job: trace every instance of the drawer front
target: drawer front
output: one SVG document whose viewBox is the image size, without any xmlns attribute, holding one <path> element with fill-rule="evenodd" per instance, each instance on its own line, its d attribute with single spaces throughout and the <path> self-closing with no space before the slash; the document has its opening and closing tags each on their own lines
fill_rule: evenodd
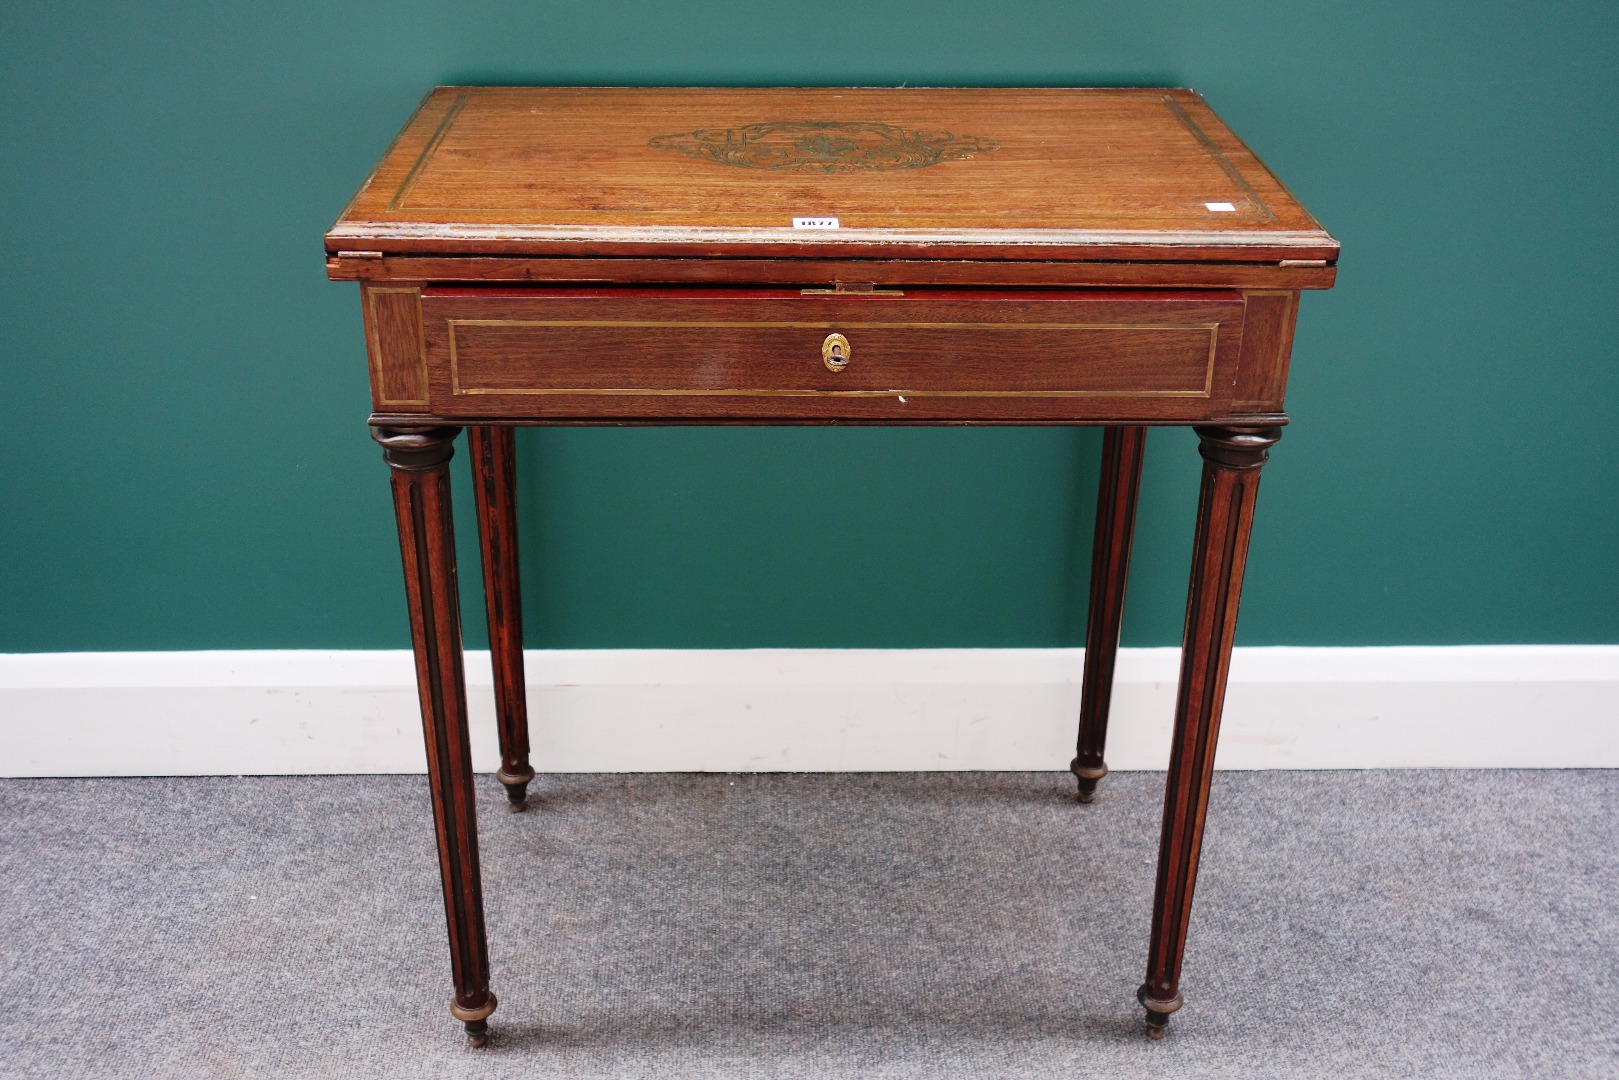
<svg viewBox="0 0 1619 1080">
<path fill-rule="evenodd" d="M 1235 292 L 992 292 L 908 291 L 902 295 L 807 295 L 795 290 L 609 290 L 428 288 L 421 298 L 432 413 L 447 417 L 579 419 L 710 419 L 928 421 L 973 419 L 1055 421 L 1126 416 L 1141 419 L 1200 419 L 1227 411 L 1240 345 L 1243 299 Z"/>
</svg>

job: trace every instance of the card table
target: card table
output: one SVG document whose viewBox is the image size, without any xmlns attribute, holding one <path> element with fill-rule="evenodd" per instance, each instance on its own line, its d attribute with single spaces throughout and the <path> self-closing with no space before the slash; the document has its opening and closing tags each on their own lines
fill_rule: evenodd
<svg viewBox="0 0 1619 1080">
<path fill-rule="evenodd" d="M 1145 979 L 1138 994 L 1150 1036 L 1161 1037 L 1175 1010 L 1259 472 L 1285 423 L 1284 392 L 1300 291 L 1333 285 L 1339 246 L 1194 91 L 1182 89 L 970 89 L 441 87 L 428 94 L 325 238 L 329 278 L 360 283 L 372 396 L 371 426 L 391 472 L 421 703 L 454 985 L 451 1012 L 481 1046 L 496 1005 L 488 970 L 447 466 L 455 436 L 465 427 L 472 458 L 502 757 L 498 778 L 519 810 L 531 781 L 518 586 L 513 427 L 524 425 L 737 424 L 1050 424 L 1102 426 L 1104 435 L 1076 756 L 1077 802 L 1088 803 L 1106 771 L 1104 745 L 1146 427 L 1191 425 L 1199 437 L 1203 468 Z"/>
</svg>

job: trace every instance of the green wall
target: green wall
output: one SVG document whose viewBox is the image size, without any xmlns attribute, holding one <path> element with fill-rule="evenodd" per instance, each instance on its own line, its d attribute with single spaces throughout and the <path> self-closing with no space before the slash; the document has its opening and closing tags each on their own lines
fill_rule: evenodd
<svg viewBox="0 0 1619 1080">
<path fill-rule="evenodd" d="M 1345 244 L 1338 289 L 1306 296 L 1295 353 L 1289 428 L 1265 475 L 1241 630 L 1243 644 L 1619 642 L 1619 458 L 1609 420 L 1619 402 L 1619 8 L 1610 3 L 929 3 L 899 2 L 213 3 L 8 5 L 0 47 L 0 382 L 6 401 L 0 487 L 0 651 L 400 647 L 407 639 L 384 467 L 363 426 L 368 403 L 356 288 L 324 281 L 320 235 L 424 90 L 440 82 L 1195 86 Z M 1080 642 L 1098 434 L 1085 430 L 538 430 L 520 434 L 531 646 L 1042 646 Z M 1179 641 L 1198 460 L 1189 431 L 1152 433 L 1125 642 L 1149 646 Z M 482 641 L 470 517 L 460 520 L 471 641 Z"/>
</svg>

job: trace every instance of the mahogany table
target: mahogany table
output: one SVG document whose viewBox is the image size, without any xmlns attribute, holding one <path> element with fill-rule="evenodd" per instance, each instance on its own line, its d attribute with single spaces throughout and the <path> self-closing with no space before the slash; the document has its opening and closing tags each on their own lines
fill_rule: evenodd
<svg viewBox="0 0 1619 1080">
<path fill-rule="evenodd" d="M 530 779 L 517 569 L 512 426 L 546 424 L 1075 424 L 1105 426 L 1075 773 L 1082 803 L 1106 773 L 1103 751 L 1146 426 L 1193 425 L 1204 462 L 1145 981 L 1137 994 L 1156 1038 L 1183 1001 L 1178 986 L 1259 472 L 1278 436 L 1299 290 L 1331 287 L 1339 246 L 1192 90 L 443 88 L 430 92 L 325 238 L 329 277 L 360 282 L 374 407 L 370 422 L 391 471 L 417 669 L 455 990 L 451 1011 L 480 1046 L 496 1004 L 488 973 L 447 469 L 454 437 L 465 426 L 472 451 L 505 785 L 514 809 L 522 809 Z"/>
</svg>

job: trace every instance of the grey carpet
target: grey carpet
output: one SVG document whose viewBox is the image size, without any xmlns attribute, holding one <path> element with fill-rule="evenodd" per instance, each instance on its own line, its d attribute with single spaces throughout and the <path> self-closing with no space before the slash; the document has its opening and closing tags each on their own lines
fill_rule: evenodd
<svg viewBox="0 0 1619 1080">
<path fill-rule="evenodd" d="M 447 1012 L 448 962 L 422 777 L 0 781 L 0 1077 L 638 1078 L 735 1077 L 1598 1077 L 1619 1075 L 1619 773 L 1406 771 L 1218 774 L 1183 984 L 1188 1003 L 1161 1044 L 1143 1039 L 1133 996 L 1144 962 L 1162 774 L 1114 774 L 1091 807 L 1070 802 L 1067 774 L 542 776 L 533 812 L 508 815 L 498 785 L 479 778 L 492 967 L 501 1003 L 490 1048 L 467 1050 Z"/>
</svg>

